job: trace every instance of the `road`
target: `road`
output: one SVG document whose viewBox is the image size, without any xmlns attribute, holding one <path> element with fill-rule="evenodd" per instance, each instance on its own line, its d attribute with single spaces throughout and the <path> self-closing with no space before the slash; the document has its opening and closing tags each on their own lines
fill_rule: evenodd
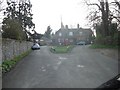
<svg viewBox="0 0 120 90">
<path fill-rule="evenodd" d="M 3 88 L 95 88 L 118 74 L 118 61 L 111 58 L 103 55 L 95 50 L 87 48 L 90 47 L 87 45 L 85 46 L 76 46 L 70 53 L 64 54 L 54 54 L 49 51 L 49 47 L 45 46 L 41 47 L 41 49 L 33 52 L 18 63 L 14 69 L 8 73 L 3 77 Z"/>
</svg>

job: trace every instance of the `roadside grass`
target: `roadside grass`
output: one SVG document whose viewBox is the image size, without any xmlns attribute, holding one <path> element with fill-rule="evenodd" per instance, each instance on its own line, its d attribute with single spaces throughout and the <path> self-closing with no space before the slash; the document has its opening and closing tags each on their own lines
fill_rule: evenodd
<svg viewBox="0 0 120 90">
<path fill-rule="evenodd" d="M 74 46 L 73 45 L 69 45 L 67 46 L 52 46 L 50 49 L 51 52 L 54 53 L 67 53 L 71 51 Z"/>
<path fill-rule="evenodd" d="M 116 45 L 106 45 L 94 44 L 90 44 L 92 45 L 88 48 L 97 49 L 120 49 L 120 46 Z"/>
<path fill-rule="evenodd" d="M 18 56 L 17 56 L 10 60 L 6 60 L 3 62 L 2 63 L 2 73 L 5 73 L 9 71 L 14 67 L 15 67 L 15 66 L 17 63 L 18 62 L 30 53 L 32 50 L 29 50 L 25 52 Z"/>
</svg>

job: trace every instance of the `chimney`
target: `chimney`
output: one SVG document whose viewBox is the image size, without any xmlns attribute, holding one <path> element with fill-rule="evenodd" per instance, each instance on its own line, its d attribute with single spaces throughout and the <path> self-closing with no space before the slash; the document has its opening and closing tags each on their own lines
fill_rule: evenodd
<svg viewBox="0 0 120 90">
<path fill-rule="evenodd" d="M 79 29 L 79 24 L 77 24 L 77 28 Z"/>
<path fill-rule="evenodd" d="M 65 29 L 68 29 L 68 25 L 64 26 L 67 28 Z"/>
</svg>

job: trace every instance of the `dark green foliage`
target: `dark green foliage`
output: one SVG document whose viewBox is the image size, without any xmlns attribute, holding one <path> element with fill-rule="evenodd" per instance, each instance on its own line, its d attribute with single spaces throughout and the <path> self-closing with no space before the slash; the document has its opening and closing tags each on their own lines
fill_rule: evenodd
<svg viewBox="0 0 120 90">
<path fill-rule="evenodd" d="M 15 66 L 16 62 L 12 60 L 8 61 L 6 61 L 2 63 L 2 72 L 4 72 L 4 73 L 8 71 L 10 71 L 10 70 L 13 66 L 14 64 Z"/>
<path fill-rule="evenodd" d="M 118 15 L 115 14 L 116 13 L 118 14 L 119 12 L 119 8 L 118 8 L 120 4 L 120 2 L 117 1 L 117 0 L 114 2 L 112 2 L 115 10 L 111 11 L 110 4 L 109 2 L 108 4 L 108 0 L 104 1 L 99 1 L 99 3 L 92 3 L 88 4 L 87 2 L 87 5 L 97 6 L 98 7 L 98 11 L 96 10 L 95 12 L 94 10 L 90 13 L 88 17 L 90 20 L 90 21 L 94 21 L 96 22 L 92 24 L 95 26 L 93 26 L 95 30 L 96 28 L 96 35 L 97 35 L 95 39 L 95 44 L 110 45 L 118 45 L 119 40 L 118 37 L 119 36 L 118 33 L 118 29 L 117 29 L 119 25 L 118 25 L 120 21 Z M 115 20 L 116 18 L 116 23 L 114 23 L 112 22 L 114 18 Z"/>
<path fill-rule="evenodd" d="M 48 25 L 47 30 L 44 35 L 46 38 L 51 38 L 51 34 L 52 30 L 50 26 L 49 27 Z"/>
<path fill-rule="evenodd" d="M 33 35 L 32 33 L 32 38 L 35 39 L 41 39 L 43 35 L 44 34 L 40 34 L 36 32 L 35 31 Z"/>
<path fill-rule="evenodd" d="M 4 18 L 2 28 L 3 31 L 2 36 L 3 38 L 7 38 L 19 40 L 25 40 L 25 36 L 26 36 L 24 31 L 22 29 L 21 25 L 18 20 L 6 18 Z"/>
<path fill-rule="evenodd" d="M 95 44 L 99 44 L 108 45 L 118 45 L 118 37 L 119 39 L 118 35 L 118 32 L 117 25 L 118 27 L 117 23 L 111 23 L 109 26 L 109 30 L 108 28 L 109 32 L 109 36 L 104 36 L 101 31 L 103 30 L 102 27 L 102 25 L 96 25 L 95 30 L 96 28 L 96 35 L 97 35 L 95 39 Z"/>
<path fill-rule="evenodd" d="M 111 23 L 109 27 L 109 35 L 114 37 L 114 34 L 118 32 L 117 27 L 118 26 L 117 23 Z"/>
<path fill-rule="evenodd" d="M 33 17 L 32 19 L 33 13 L 32 15 L 31 10 L 32 6 L 30 2 L 28 1 L 29 2 L 25 2 L 19 3 L 19 8 L 18 15 L 19 19 L 22 23 L 24 28 L 26 29 L 28 27 L 29 28 L 33 28 L 34 30 L 35 26 L 35 25 L 32 21 Z"/>
<path fill-rule="evenodd" d="M 15 38 L 15 39 L 20 39 L 20 38 L 18 34 L 16 36 L 18 35 L 18 37 L 14 37 L 15 35 L 13 35 L 13 32 L 17 33 L 18 32 L 19 33 L 19 31 L 21 30 L 21 31 L 24 31 L 22 33 L 19 34 L 23 34 L 23 36 L 22 37 L 25 37 L 26 39 L 28 39 L 28 35 L 31 35 L 30 33 L 27 32 L 31 32 L 29 31 L 31 29 L 33 30 L 35 28 L 35 24 L 32 21 L 33 18 L 32 18 L 33 14 L 31 14 L 31 8 L 32 8 L 32 5 L 31 5 L 30 1 L 27 1 L 27 0 L 26 1 L 19 1 L 19 3 L 17 1 L 15 2 L 15 1 L 9 1 L 9 0 L 7 0 L 7 4 L 8 6 L 7 6 L 6 11 L 4 12 L 4 15 L 6 16 L 3 21 L 3 23 L 4 25 L 3 25 L 4 32 L 7 31 L 7 33 L 5 35 L 3 35 L 4 37 L 9 38 L 9 37 L 14 39 Z M 9 23 L 11 22 L 9 20 L 11 20 L 13 23 L 12 24 L 8 24 Z M 15 29 L 18 26 L 17 30 L 12 30 L 13 28 Z M 8 26 L 6 25 L 10 25 L 11 27 Z M 17 24 L 14 23 L 17 22 Z M 18 30 L 19 27 L 20 30 Z M 20 24 L 18 25 L 18 23 Z M 7 35 L 9 36 L 7 37 Z M 7 30 L 6 27 L 7 27 Z M 11 30 L 8 29 L 11 29 Z M 29 30 L 26 29 L 29 29 Z M 11 31 L 12 30 L 12 32 Z M 15 22 L 14 21 L 15 21 Z M 6 23 L 7 23 L 7 24 Z M 9 28 L 8 28 L 9 27 Z M 8 31 L 9 30 L 9 31 Z M 12 37 L 13 36 L 13 37 Z"/>
<path fill-rule="evenodd" d="M 11 70 L 18 62 L 19 61 L 26 56 L 31 52 L 31 50 L 27 50 L 29 51 L 25 52 L 22 54 L 13 58 L 12 60 L 5 60 L 2 64 L 2 72 L 5 73 Z"/>
</svg>

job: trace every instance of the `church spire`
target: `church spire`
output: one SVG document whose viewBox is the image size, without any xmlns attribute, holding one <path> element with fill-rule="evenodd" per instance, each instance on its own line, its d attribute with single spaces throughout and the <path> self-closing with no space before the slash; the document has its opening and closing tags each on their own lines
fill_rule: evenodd
<svg viewBox="0 0 120 90">
<path fill-rule="evenodd" d="M 62 15 L 61 17 L 61 29 L 64 29 L 64 26 L 62 20 Z"/>
</svg>

